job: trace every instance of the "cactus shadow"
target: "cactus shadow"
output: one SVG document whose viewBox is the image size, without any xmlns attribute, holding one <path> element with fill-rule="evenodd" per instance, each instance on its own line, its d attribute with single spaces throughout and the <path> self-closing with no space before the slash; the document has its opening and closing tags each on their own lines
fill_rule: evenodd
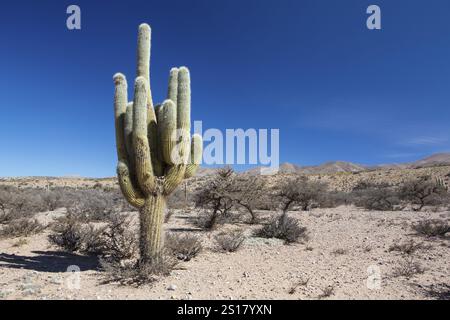
<svg viewBox="0 0 450 320">
<path fill-rule="evenodd" d="M 81 271 L 96 270 L 99 268 L 99 261 L 97 257 L 89 256 L 84 256 L 76 254 L 57 251 L 31 251 L 35 255 L 29 256 L 1 253 L 0 254 L 0 268 L 23 269 L 44 272 L 66 272 L 69 266 L 77 266 Z"/>
</svg>

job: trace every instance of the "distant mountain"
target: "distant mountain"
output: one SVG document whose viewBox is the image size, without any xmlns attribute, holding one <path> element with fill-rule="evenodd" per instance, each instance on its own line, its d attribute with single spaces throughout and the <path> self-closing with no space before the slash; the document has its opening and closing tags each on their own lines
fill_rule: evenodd
<svg viewBox="0 0 450 320">
<path fill-rule="evenodd" d="M 357 172 L 376 169 L 405 169 L 410 168 L 443 165 L 450 165 L 450 153 L 438 153 L 410 163 L 386 164 L 373 166 L 369 166 L 342 161 L 338 161 L 328 162 L 320 165 L 312 166 L 300 166 L 287 162 L 280 164 L 279 170 L 278 172 L 282 174 L 291 174 L 295 173 L 302 174 L 329 174 L 341 172 Z M 197 173 L 198 176 L 204 176 L 214 174 L 217 169 L 211 168 L 204 168 L 200 167 Z M 260 174 L 261 167 L 255 167 L 244 172 L 248 174 Z"/>
<path fill-rule="evenodd" d="M 411 165 L 416 166 L 433 166 L 437 165 L 450 164 L 450 153 L 437 153 L 423 159 L 411 163 Z"/>
</svg>

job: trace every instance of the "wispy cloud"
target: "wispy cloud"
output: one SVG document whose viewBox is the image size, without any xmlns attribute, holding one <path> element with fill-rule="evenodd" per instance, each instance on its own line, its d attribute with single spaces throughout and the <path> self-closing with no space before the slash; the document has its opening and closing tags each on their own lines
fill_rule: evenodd
<svg viewBox="0 0 450 320">
<path fill-rule="evenodd" d="M 448 140 L 448 139 L 436 137 L 419 137 L 411 139 L 405 142 L 406 145 L 429 146 L 442 145 L 449 141 Z"/>
</svg>

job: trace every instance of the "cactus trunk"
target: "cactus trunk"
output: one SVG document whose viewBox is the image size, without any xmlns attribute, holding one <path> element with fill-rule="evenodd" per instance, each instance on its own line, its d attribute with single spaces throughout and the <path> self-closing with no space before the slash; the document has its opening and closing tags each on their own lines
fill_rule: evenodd
<svg viewBox="0 0 450 320">
<path fill-rule="evenodd" d="M 164 195 L 157 195 L 147 198 L 144 205 L 140 210 L 140 251 L 141 261 L 145 263 L 158 261 L 161 257 L 163 246 L 163 227 L 164 214 L 166 206 L 166 200 Z"/>
</svg>

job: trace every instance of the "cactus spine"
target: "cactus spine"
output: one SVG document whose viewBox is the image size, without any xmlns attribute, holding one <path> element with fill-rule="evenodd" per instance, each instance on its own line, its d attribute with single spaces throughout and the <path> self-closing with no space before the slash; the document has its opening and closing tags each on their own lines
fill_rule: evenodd
<svg viewBox="0 0 450 320">
<path fill-rule="evenodd" d="M 168 95 L 166 100 L 160 105 L 154 107 L 150 87 L 150 54 L 151 32 L 149 25 L 143 24 L 139 26 L 137 58 L 137 77 L 135 81 L 133 102 L 129 102 L 127 95 L 127 82 L 125 76 L 119 73 L 114 76 L 115 90 L 115 97 L 114 101 L 115 115 L 116 140 L 118 160 L 117 172 L 119 184 L 123 195 L 131 205 L 139 209 L 140 215 L 140 251 L 141 261 L 145 263 L 154 261 L 160 258 L 163 246 L 163 218 L 167 198 L 183 180 L 194 175 L 200 163 L 202 156 L 202 139 L 200 135 L 194 135 L 190 138 L 190 108 L 191 98 L 189 70 L 185 67 L 174 68 L 170 71 Z"/>
</svg>

